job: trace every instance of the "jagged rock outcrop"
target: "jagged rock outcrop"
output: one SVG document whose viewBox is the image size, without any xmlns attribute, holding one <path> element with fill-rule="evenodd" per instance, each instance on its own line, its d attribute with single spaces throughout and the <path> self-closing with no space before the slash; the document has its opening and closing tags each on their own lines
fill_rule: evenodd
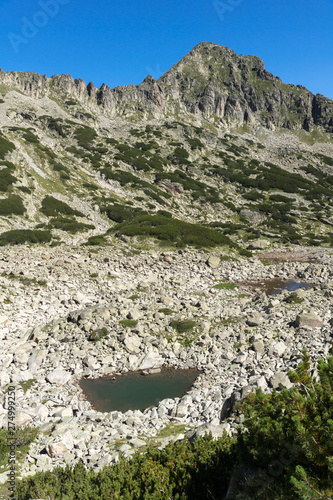
<svg viewBox="0 0 333 500">
<path fill-rule="evenodd" d="M 303 86 L 284 84 L 281 79 L 266 71 L 263 61 L 259 57 L 238 55 L 228 48 L 208 42 L 203 42 L 196 46 L 175 65 L 156 81 L 149 74 L 140 85 L 119 86 L 113 89 L 104 84 L 97 90 L 91 82 L 87 85 L 80 79 L 75 80 L 69 75 L 55 75 L 50 78 L 35 73 L 15 72 L 6 73 L 0 70 L 0 82 L 12 88 L 17 88 L 26 94 L 35 98 L 47 96 L 72 98 L 97 109 L 109 116 L 127 116 L 131 114 L 138 114 L 144 118 L 161 117 L 175 113 L 193 114 L 222 125 L 230 123 L 243 124 L 259 124 L 269 129 L 279 127 L 311 131 L 314 125 L 321 126 L 326 132 L 333 133 L 333 101 L 319 94 L 315 96 Z"/>
</svg>

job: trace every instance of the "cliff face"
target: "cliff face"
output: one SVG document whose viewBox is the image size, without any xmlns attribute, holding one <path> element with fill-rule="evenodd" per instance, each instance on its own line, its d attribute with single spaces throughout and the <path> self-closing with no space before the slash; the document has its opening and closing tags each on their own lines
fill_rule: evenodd
<svg viewBox="0 0 333 500">
<path fill-rule="evenodd" d="M 217 123 L 259 124 L 271 129 L 282 127 L 290 129 L 303 129 L 311 131 L 314 125 L 321 126 L 326 132 L 333 133 L 333 101 L 321 95 L 314 95 L 304 87 L 284 84 L 279 78 L 267 72 L 261 59 L 253 56 L 242 56 L 225 47 L 206 42 L 198 45 L 161 77 L 156 81 L 149 75 L 139 86 L 131 85 L 112 89 L 104 84 L 98 89 L 90 82 L 87 86 L 81 78 L 75 80 L 69 75 L 55 75 L 50 78 L 35 73 L 17 72 L 4 73 L 0 69 L 0 82 L 11 88 L 16 88 L 34 98 L 48 97 L 72 98 L 108 116 L 127 116 L 134 113 L 139 114 L 142 118 L 159 117 L 176 113 L 191 114 Z"/>
</svg>

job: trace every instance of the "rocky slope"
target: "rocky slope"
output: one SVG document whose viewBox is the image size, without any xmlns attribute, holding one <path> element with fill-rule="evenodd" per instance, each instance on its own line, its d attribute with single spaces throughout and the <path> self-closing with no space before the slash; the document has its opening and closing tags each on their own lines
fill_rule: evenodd
<svg viewBox="0 0 333 500">
<path fill-rule="evenodd" d="M 216 437 L 224 431 L 233 433 L 242 417 L 231 412 L 233 403 L 259 387 L 265 392 L 290 385 L 286 373 L 298 364 L 303 347 L 310 353 L 314 370 L 316 360 L 327 356 L 332 348 L 332 287 L 333 271 L 331 251 L 323 249 L 275 250 L 275 263 L 262 263 L 258 256 L 249 260 L 223 261 L 220 254 L 194 251 L 126 254 L 126 245 L 122 243 L 111 251 L 102 249 L 92 254 L 86 250 L 54 249 L 8 249 L 3 252 L 1 266 L 3 273 L 1 319 L 1 388 L 0 425 L 6 425 L 8 402 L 6 388 L 9 383 L 16 386 L 17 425 L 32 425 L 40 429 L 40 435 L 25 458 L 21 470 L 22 475 L 48 470 L 59 464 L 73 464 L 80 460 L 88 467 L 98 469 L 117 460 L 120 450 L 129 458 L 138 447 L 143 449 L 149 442 L 162 447 L 169 441 L 211 430 Z M 157 407 L 139 411 L 101 413 L 94 410 L 84 398 L 77 382 L 83 377 L 95 377 L 136 370 L 155 370 L 162 367 L 199 368 L 202 372 L 189 393 L 181 398 L 162 400 Z M 310 288 L 269 296 L 262 287 L 277 279 L 309 283 Z M 191 331 L 179 335 L 172 325 L 174 321 L 194 321 Z M 90 336 L 103 329 L 106 333 L 95 343 Z M 127 318 L 135 319 L 136 325 L 126 326 L 123 321 Z"/>
</svg>

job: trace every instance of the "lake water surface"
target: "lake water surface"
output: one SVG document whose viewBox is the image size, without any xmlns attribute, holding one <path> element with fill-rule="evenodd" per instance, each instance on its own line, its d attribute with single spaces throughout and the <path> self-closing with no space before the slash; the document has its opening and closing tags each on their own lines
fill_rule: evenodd
<svg viewBox="0 0 333 500">
<path fill-rule="evenodd" d="M 185 370 L 179 370 L 178 369 L 162 369 L 159 374 L 143 375 L 139 372 L 133 372 L 113 378 L 107 377 L 96 379 L 82 379 L 80 383 L 81 388 L 90 402 L 97 411 L 106 412 L 112 411 L 143 410 L 151 406 L 156 406 L 162 400 L 168 398 L 182 397 L 191 387 L 198 376 L 201 372 L 195 369 Z"/>
</svg>

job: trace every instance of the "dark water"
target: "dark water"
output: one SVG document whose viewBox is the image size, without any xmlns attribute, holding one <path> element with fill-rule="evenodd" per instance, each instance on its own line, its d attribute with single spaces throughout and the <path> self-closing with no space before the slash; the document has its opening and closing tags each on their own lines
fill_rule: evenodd
<svg viewBox="0 0 333 500">
<path fill-rule="evenodd" d="M 277 279 L 275 280 L 268 280 L 265 285 L 265 290 L 268 295 L 278 294 L 282 292 L 284 290 L 291 291 L 295 291 L 300 288 L 305 289 L 309 289 L 309 285 L 305 283 L 301 282 L 296 282 L 292 280 L 288 281 L 286 281 Z"/>
<path fill-rule="evenodd" d="M 113 380 L 109 378 L 102 378 L 93 380 L 89 379 L 82 379 L 80 385 L 86 396 L 96 410 L 102 412 L 135 410 L 137 409 L 142 410 L 152 406 L 156 406 L 162 399 L 169 398 L 182 397 L 191 387 L 195 380 L 201 372 L 198 370 L 187 370 L 163 369 L 161 373 L 149 375 L 141 375 L 140 372 L 133 372 L 122 376 L 118 376 Z"/>
</svg>

